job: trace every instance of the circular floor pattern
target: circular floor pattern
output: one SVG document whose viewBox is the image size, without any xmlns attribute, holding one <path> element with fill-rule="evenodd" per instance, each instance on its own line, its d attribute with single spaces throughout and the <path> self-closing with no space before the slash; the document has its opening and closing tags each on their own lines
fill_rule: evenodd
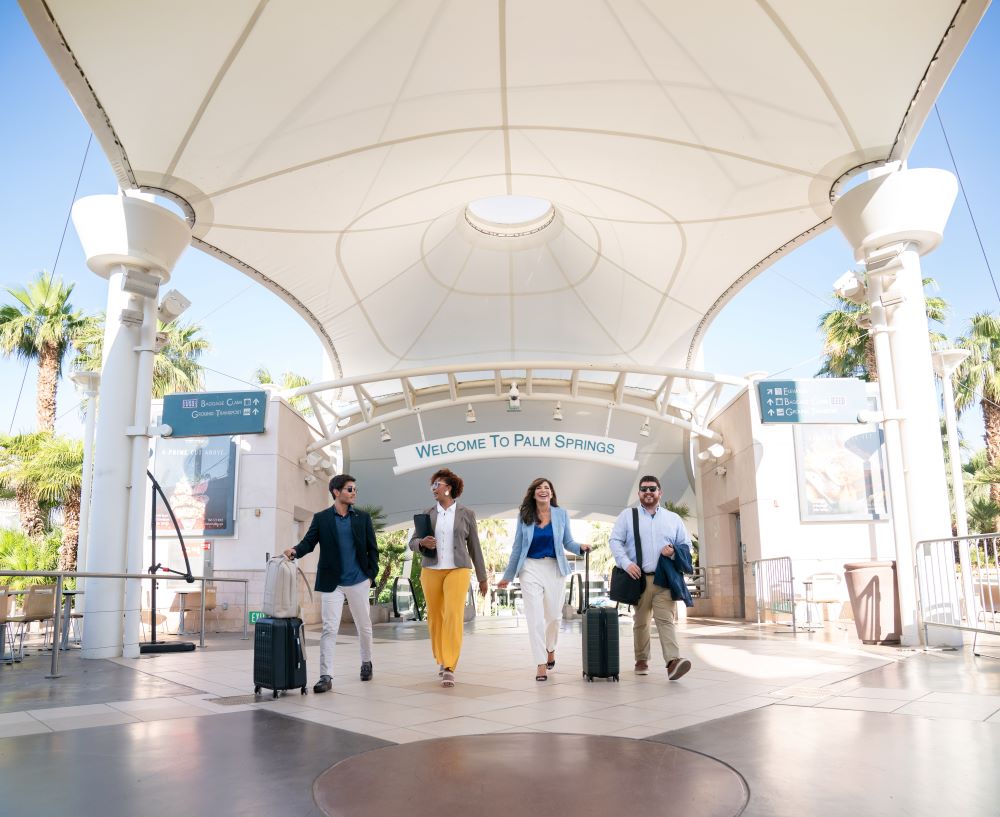
<svg viewBox="0 0 1000 817">
<path fill-rule="evenodd" d="M 513 733 L 435 739 L 393 746 L 353 756 L 331 767 L 317 778 L 312 791 L 318 806 L 329 817 L 393 817 L 442 817 L 467 814 L 477 817 L 506 817 L 519 813 L 547 814 L 644 815 L 651 817 L 735 817 L 743 812 L 750 794 L 742 776 L 730 767 L 707 756 L 658 742 L 601 736 L 529 733 Z"/>
</svg>

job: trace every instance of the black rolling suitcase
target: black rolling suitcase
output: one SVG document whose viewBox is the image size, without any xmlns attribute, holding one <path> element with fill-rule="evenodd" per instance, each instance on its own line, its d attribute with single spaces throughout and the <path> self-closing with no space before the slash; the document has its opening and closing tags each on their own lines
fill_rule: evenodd
<svg viewBox="0 0 1000 817">
<path fill-rule="evenodd" d="M 257 695 L 262 687 L 273 690 L 273 697 L 277 698 L 279 691 L 299 688 L 304 696 L 307 691 L 306 660 L 304 650 L 304 638 L 303 623 L 300 618 L 265 618 L 255 621 L 254 638 L 254 691 Z"/>
<path fill-rule="evenodd" d="M 619 657 L 619 633 L 617 607 L 589 607 L 589 551 L 585 558 L 585 588 L 584 602 L 585 608 L 582 620 L 582 652 L 583 676 L 590 682 L 595 678 L 607 678 L 619 681 L 620 664 Z"/>
</svg>

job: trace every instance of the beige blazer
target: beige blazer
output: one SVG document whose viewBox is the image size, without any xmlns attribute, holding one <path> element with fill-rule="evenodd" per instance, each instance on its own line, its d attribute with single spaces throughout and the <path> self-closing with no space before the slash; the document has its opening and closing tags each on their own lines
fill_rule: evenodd
<svg viewBox="0 0 1000 817">
<path fill-rule="evenodd" d="M 454 533 L 454 560 L 457 567 L 474 568 L 478 581 L 485 581 L 487 577 L 484 559 L 479 540 L 475 513 L 466 506 L 456 502 Z M 437 555 L 435 550 L 421 550 L 415 535 L 409 542 L 410 549 L 422 554 L 423 564 L 432 567 L 437 563 Z M 432 526 L 436 531 L 437 511 L 437 504 L 424 511 L 430 516 Z"/>
</svg>

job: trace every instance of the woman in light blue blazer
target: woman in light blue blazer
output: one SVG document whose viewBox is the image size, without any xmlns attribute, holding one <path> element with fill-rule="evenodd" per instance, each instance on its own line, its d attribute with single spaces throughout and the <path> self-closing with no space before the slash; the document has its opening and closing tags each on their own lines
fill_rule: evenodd
<svg viewBox="0 0 1000 817">
<path fill-rule="evenodd" d="M 532 654 L 537 663 L 536 681 L 547 681 L 547 670 L 555 666 L 555 652 L 562 612 L 562 602 L 566 576 L 572 572 L 565 555 L 565 549 L 577 555 L 590 549 L 589 545 L 573 541 L 567 512 L 558 506 L 555 491 L 549 479 L 537 478 L 530 483 L 521 505 L 510 560 L 498 588 L 505 588 L 516 575 L 520 580 Z"/>
</svg>

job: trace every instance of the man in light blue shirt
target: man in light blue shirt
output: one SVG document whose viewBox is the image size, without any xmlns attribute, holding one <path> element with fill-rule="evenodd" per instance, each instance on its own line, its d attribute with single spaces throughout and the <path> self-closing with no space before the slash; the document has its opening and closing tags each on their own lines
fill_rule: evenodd
<svg viewBox="0 0 1000 817">
<path fill-rule="evenodd" d="M 633 633 L 636 675 L 647 675 L 650 655 L 650 619 L 655 617 L 662 652 L 670 680 L 676 680 L 688 672 L 691 666 L 690 660 L 680 657 L 676 634 L 676 603 L 669 589 L 653 584 L 659 556 L 674 560 L 677 550 L 684 548 L 690 555 L 691 541 L 683 522 L 677 514 L 659 506 L 663 491 L 656 476 L 643 476 L 639 482 L 639 500 L 638 517 L 642 564 L 637 564 L 632 508 L 627 508 L 619 514 L 611 534 L 609 544 L 617 565 L 636 579 L 645 574 L 645 588 L 633 614 L 634 619 Z"/>
</svg>

